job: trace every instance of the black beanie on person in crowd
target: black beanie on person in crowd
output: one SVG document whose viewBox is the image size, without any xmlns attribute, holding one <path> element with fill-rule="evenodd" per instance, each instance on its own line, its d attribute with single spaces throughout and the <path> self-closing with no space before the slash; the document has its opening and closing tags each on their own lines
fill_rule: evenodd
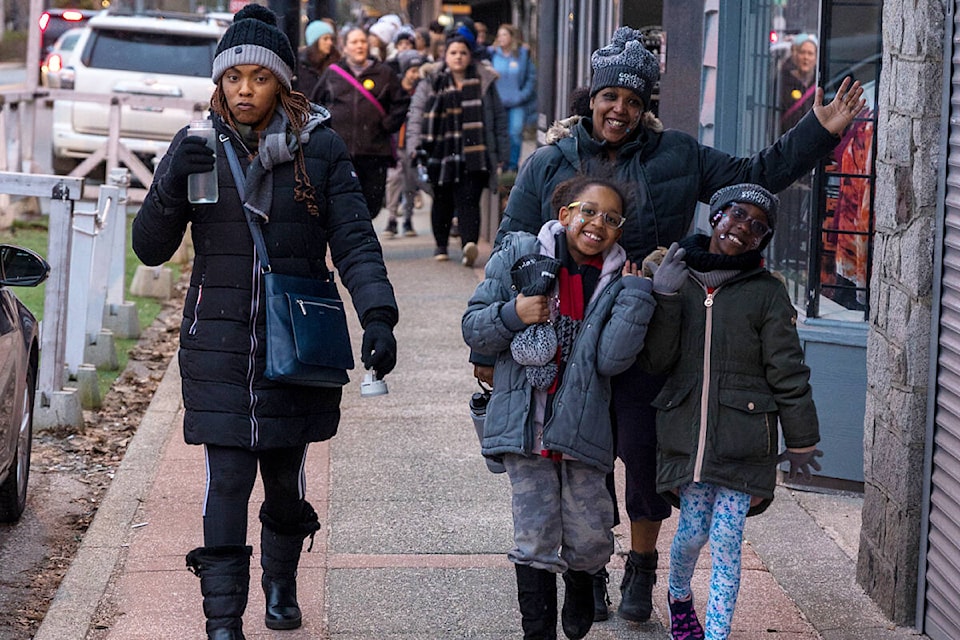
<svg viewBox="0 0 960 640">
<path fill-rule="evenodd" d="M 278 27 L 276 16 L 269 8 L 255 4 L 248 4 L 234 16 L 234 20 L 221 39 L 216 50 L 212 72 L 213 83 L 218 83 L 224 72 L 231 67 L 251 64 L 261 66 L 271 71 L 288 90 L 293 88 L 291 82 L 296 61 L 293 50 L 287 37 Z"/>
<path fill-rule="evenodd" d="M 601 90 L 608 87 L 620 87 L 632 90 L 643 100 L 644 109 L 649 109 L 651 96 L 655 85 L 659 80 L 660 72 L 657 56 L 645 48 L 641 31 L 626 27 L 620 27 L 616 31 L 610 44 L 593 52 L 591 57 L 592 77 L 590 96 L 592 97 Z"/>
</svg>

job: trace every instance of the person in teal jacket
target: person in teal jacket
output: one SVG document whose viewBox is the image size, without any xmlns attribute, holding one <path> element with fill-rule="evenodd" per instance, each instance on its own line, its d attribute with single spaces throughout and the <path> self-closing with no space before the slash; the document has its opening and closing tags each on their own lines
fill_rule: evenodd
<svg viewBox="0 0 960 640">
<path fill-rule="evenodd" d="M 657 410 L 657 491 L 680 510 L 678 526 L 671 546 L 668 602 L 673 638 L 723 640 L 729 635 L 740 582 L 742 537 L 746 516 L 763 512 L 774 498 L 777 462 L 790 462 L 790 476 L 800 473 L 809 477 L 809 467 L 819 470 L 818 421 L 803 352 L 796 329 L 797 314 L 780 279 L 763 268 L 760 250 L 769 242 L 775 229 L 778 199 L 758 184 L 737 184 L 717 191 L 710 201 L 712 236 L 696 234 L 680 242 L 689 273 L 678 272 L 666 292 L 655 289 L 658 307 L 650 326 L 641 364 L 668 378 L 652 404 Z M 710 594 L 703 626 L 694 611 L 690 582 L 701 549 L 709 540 L 712 562 Z M 778 457 L 779 424 L 787 450 Z"/>
</svg>

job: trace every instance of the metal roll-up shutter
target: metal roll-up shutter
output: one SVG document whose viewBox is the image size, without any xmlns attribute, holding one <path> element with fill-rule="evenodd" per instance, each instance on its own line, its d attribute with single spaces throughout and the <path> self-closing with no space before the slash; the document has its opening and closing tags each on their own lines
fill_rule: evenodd
<svg viewBox="0 0 960 640">
<path fill-rule="evenodd" d="M 958 43 L 960 36 L 957 19 L 960 2 L 954 2 L 952 33 L 951 90 L 942 253 L 936 395 L 933 431 L 931 475 L 929 483 L 929 507 L 922 602 L 924 632 L 934 640 L 954 640 L 960 637 L 960 57 Z"/>
</svg>

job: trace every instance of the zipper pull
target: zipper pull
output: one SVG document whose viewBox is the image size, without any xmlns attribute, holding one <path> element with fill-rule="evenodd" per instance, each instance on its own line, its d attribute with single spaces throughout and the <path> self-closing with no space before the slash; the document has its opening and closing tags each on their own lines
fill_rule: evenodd
<svg viewBox="0 0 960 640">
<path fill-rule="evenodd" d="M 713 299 L 714 293 L 712 292 L 708 293 L 704 301 L 704 306 L 708 308 L 713 306 Z"/>
<path fill-rule="evenodd" d="M 296 302 L 300 308 L 302 315 L 306 316 L 307 314 L 305 307 L 304 301 L 301 299 L 297 299 Z"/>
</svg>

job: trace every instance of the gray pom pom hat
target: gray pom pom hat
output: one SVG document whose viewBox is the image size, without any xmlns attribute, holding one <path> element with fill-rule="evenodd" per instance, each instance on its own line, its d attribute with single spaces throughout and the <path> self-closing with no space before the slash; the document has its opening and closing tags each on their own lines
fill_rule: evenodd
<svg viewBox="0 0 960 640">
<path fill-rule="evenodd" d="M 296 60 L 288 38 L 277 26 L 276 15 L 268 8 L 261 5 L 251 4 L 244 7 L 234 16 L 234 20 L 221 39 L 216 51 L 212 71 L 212 81 L 217 84 L 226 70 L 234 66 L 254 64 L 269 69 L 288 90 L 292 89 L 291 81 Z"/>
<path fill-rule="evenodd" d="M 601 90 L 608 87 L 622 87 L 634 91 L 643 101 L 644 109 L 649 109 L 652 92 L 660 76 L 658 57 L 644 47 L 642 32 L 628 27 L 620 27 L 616 31 L 610 44 L 593 52 L 591 57 L 592 77 L 590 96 L 592 97 Z"/>
</svg>

